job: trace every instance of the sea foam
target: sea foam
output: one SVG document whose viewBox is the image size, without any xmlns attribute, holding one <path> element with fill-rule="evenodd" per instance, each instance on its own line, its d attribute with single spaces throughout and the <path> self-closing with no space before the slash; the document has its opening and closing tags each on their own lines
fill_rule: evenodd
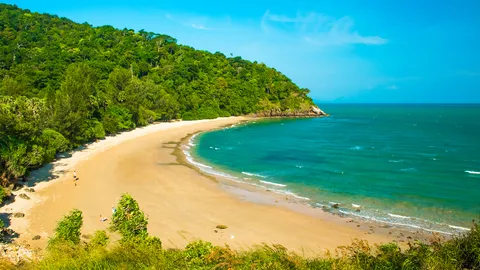
<svg viewBox="0 0 480 270">
<path fill-rule="evenodd" d="M 406 216 L 405 216 L 394 214 L 388 213 L 388 215 L 392 217 L 405 219 L 409 219 L 412 217 Z"/>
<path fill-rule="evenodd" d="M 412 167 L 408 168 L 401 169 L 398 171 L 405 172 L 415 172 L 418 170 L 415 168 Z"/>
<path fill-rule="evenodd" d="M 454 229 L 466 231 L 470 231 L 470 229 L 468 228 L 457 226 L 452 225 L 448 225 L 449 227 Z"/>
<path fill-rule="evenodd" d="M 389 160 L 390 163 L 400 163 L 404 162 L 404 160 Z"/>
<path fill-rule="evenodd" d="M 195 161 L 188 151 L 184 151 L 184 153 L 188 162 L 195 166 L 205 168 L 212 169 L 212 167 Z"/>
<path fill-rule="evenodd" d="M 281 187 L 285 187 L 288 185 L 273 182 L 265 181 L 260 180 L 260 182 L 265 184 L 270 185 Z"/>
<path fill-rule="evenodd" d="M 266 178 L 267 177 L 259 174 L 258 174 L 246 172 L 242 172 L 242 174 L 250 176 L 253 176 L 262 178 Z"/>
<path fill-rule="evenodd" d="M 427 228 L 417 225 L 414 224 L 397 222 L 386 220 L 372 216 L 355 213 L 343 210 L 339 210 L 340 213 L 347 215 L 355 216 L 359 218 L 371 220 L 377 222 L 384 223 L 397 226 L 409 227 L 411 228 L 418 229 L 426 231 L 439 233 L 447 235 L 452 235 L 452 233 L 445 231 L 435 229 L 431 229 Z"/>
<path fill-rule="evenodd" d="M 298 199 L 310 201 L 310 198 L 306 197 L 300 196 L 297 194 L 290 191 L 286 191 L 274 189 L 275 190 L 271 190 L 275 193 L 289 196 L 290 196 Z"/>
<path fill-rule="evenodd" d="M 480 172 L 476 171 L 474 171 L 466 170 L 465 172 L 470 174 L 479 175 L 480 175 Z"/>
</svg>

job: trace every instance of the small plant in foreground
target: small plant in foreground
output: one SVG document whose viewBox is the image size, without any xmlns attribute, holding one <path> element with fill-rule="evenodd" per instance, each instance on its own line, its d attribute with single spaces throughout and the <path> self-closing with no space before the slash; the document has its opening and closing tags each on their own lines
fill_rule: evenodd
<svg viewBox="0 0 480 270">
<path fill-rule="evenodd" d="M 89 246 L 94 247 L 104 247 L 108 244 L 109 240 L 109 238 L 104 230 L 98 230 L 100 231 L 96 231 L 93 237 L 89 242 Z"/>
<path fill-rule="evenodd" d="M 129 194 L 123 194 L 112 217 L 111 223 L 110 230 L 119 232 L 122 236 L 122 240 L 128 240 L 134 238 L 144 239 L 148 237 L 147 227 L 148 221 L 144 214 L 140 209 L 136 200 L 132 198 Z"/>
<path fill-rule="evenodd" d="M 55 231 L 55 235 L 49 242 L 49 246 L 55 243 L 60 242 L 64 242 L 74 244 L 78 244 L 80 241 L 80 237 L 81 233 L 80 231 L 83 224 L 83 218 L 82 213 L 79 209 L 74 209 L 59 222 Z"/>
</svg>

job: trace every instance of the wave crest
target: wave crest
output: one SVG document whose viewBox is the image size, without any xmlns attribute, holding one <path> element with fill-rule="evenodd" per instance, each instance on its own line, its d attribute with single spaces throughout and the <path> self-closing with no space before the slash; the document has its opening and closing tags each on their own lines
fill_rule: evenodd
<svg viewBox="0 0 480 270">
<path fill-rule="evenodd" d="M 260 180 L 260 182 L 265 184 L 270 185 L 281 187 L 285 187 L 288 185 L 273 182 L 265 181 Z"/>
<path fill-rule="evenodd" d="M 246 172 L 242 172 L 242 174 L 250 176 L 258 177 L 262 178 L 266 178 L 267 177 L 259 174 L 258 174 Z"/>
</svg>

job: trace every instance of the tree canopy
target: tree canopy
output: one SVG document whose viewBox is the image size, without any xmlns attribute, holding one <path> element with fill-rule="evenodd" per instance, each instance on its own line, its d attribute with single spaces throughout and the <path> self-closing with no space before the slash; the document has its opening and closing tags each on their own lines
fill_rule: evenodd
<svg viewBox="0 0 480 270">
<path fill-rule="evenodd" d="M 53 160 L 57 152 L 67 150 L 90 141 L 156 121 L 166 121 L 180 118 L 186 120 L 212 118 L 223 116 L 244 115 L 272 110 L 294 112 L 308 111 L 314 103 L 307 95 L 310 90 L 300 88 L 282 73 L 261 63 L 247 61 L 239 57 L 227 57 L 220 52 L 212 53 L 177 44 L 176 39 L 170 36 L 141 30 L 117 29 L 111 26 L 93 27 L 86 23 L 81 24 L 54 15 L 34 13 L 12 5 L 0 4 L 0 178 L 4 185 L 26 174 L 31 169 Z"/>
</svg>

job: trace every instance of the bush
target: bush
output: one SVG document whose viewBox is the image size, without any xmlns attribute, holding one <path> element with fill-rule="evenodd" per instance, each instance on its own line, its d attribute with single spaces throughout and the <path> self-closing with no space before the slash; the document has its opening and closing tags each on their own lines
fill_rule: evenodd
<svg viewBox="0 0 480 270">
<path fill-rule="evenodd" d="M 93 237 L 89 242 L 89 246 L 94 247 L 104 247 L 108 244 L 109 240 L 109 238 L 104 230 L 98 230 L 100 231 L 96 231 Z"/>
<path fill-rule="evenodd" d="M 133 238 L 137 238 L 144 239 L 148 236 L 147 227 L 148 221 L 143 212 L 139 208 L 137 201 L 128 194 L 123 194 L 118 204 L 115 212 L 112 217 L 110 229 L 113 231 L 119 232 L 122 236 L 124 240 L 129 240 Z"/>
<path fill-rule="evenodd" d="M 62 243 L 77 244 L 80 242 L 80 238 L 81 232 L 80 232 L 83 222 L 82 212 L 78 209 L 74 209 L 59 222 L 55 231 L 55 235 L 49 242 L 49 246 L 53 245 L 60 242 Z"/>
<path fill-rule="evenodd" d="M 1 205 L 8 196 L 4 188 L 0 186 L 0 203 Z"/>
<path fill-rule="evenodd" d="M 80 141 L 89 141 L 97 139 L 103 139 L 105 136 L 105 131 L 102 123 L 95 119 L 91 120 L 87 120 L 84 124 L 84 128 L 83 126 L 84 131 L 82 135 L 77 139 Z"/>
<path fill-rule="evenodd" d="M 42 131 L 42 134 L 39 139 L 40 144 L 45 146 L 45 154 L 44 152 L 43 162 L 46 163 L 53 161 L 55 158 L 56 153 L 65 151 L 68 149 L 69 143 L 67 139 L 63 135 L 56 131 L 51 129 L 46 129 Z"/>
<path fill-rule="evenodd" d="M 184 254 L 185 261 L 190 265 L 201 265 L 205 260 L 208 254 L 209 256 L 213 251 L 214 247 L 211 243 L 202 241 L 200 240 L 201 241 L 197 241 L 190 243 L 185 247 Z"/>
</svg>

